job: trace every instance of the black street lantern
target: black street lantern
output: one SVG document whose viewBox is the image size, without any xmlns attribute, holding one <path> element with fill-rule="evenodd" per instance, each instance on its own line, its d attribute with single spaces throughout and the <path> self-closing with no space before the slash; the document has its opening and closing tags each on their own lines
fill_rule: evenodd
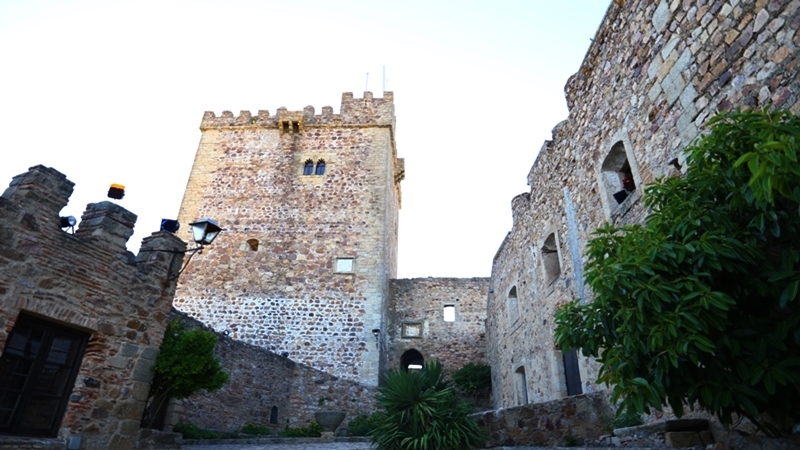
<svg viewBox="0 0 800 450">
<path fill-rule="evenodd" d="M 222 229 L 219 226 L 214 220 L 208 218 L 204 218 L 189 224 L 192 231 L 194 241 L 200 246 L 210 245 Z"/>
</svg>

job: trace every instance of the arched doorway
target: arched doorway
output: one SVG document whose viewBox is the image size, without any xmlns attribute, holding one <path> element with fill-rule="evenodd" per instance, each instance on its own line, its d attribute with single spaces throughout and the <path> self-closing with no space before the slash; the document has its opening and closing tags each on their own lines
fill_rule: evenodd
<svg viewBox="0 0 800 450">
<path fill-rule="evenodd" d="M 410 349 L 403 353 L 400 360 L 401 368 L 406 371 L 410 370 L 417 370 L 421 369 L 424 365 L 424 359 L 421 353 L 414 349 Z"/>
</svg>

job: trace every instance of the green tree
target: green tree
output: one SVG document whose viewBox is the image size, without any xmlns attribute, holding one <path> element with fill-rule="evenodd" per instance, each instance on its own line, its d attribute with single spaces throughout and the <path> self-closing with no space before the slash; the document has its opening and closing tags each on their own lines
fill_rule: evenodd
<svg viewBox="0 0 800 450">
<path fill-rule="evenodd" d="M 453 372 L 451 376 L 453 383 L 459 391 L 466 395 L 468 395 L 475 399 L 482 393 L 486 393 L 491 387 L 491 367 L 485 364 L 471 362 L 466 364 L 459 369 Z"/>
<path fill-rule="evenodd" d="M 709 121 L 711 132 L 688 147 L 686 176 L 660 179 L 646 188 L 643 204 L 651 211 L 644 224 L 619 227 L 607 225 L 597 230 L 587 247 L 586 277 L 595 299 L 584 305 L 578 299 L 562 307 L 556 315 L 556 344 L 563 349 L 578 348 L 601 363 L 598 381 L 613 386 L 612 396 L 625 409 L 640 413 L 669 404 L 680 417 L 684 404 L 701 406 L 730 425 L 733 413 L 748 417 L 763 431 L 772 435 L 786 434 L 800 418 L 800 301 L 797 296 L 800 283 L 800 163 L 800 117 L 787 112 L 762 110 L 722 113 Z"/>
<path fill-rule="evenodd" d="M 168 324 L 158 357 L 152 369 L 155 373 L 142 422 L 143 427 L 152 428 L 163 413 L 170 398 L 183 399 L 202 389 L 213 392 L 221 388 L 228 379 L 228 375 L 221 367 L 213 352 L 217 339 L 213 333 L 203 330 L 185 330 L 181 322 L 176 319 Z"/>
<path fill-rule="evenodd" d="M 376 423 L 372 433 L 372 440 L 379 450 L 460 450 L 472 448 L 485 437 L 476 423 L 467 417 L 471 409 L 469 405 L 459 401 L 452 387 L 444 380 L 441 366 L 438 361 L 432 361 L 420 370 L 401 370 L 389 371 L 379 389 L 377 400 L 379 407 L 385 409 L 376 418 Z"/>
</svg>

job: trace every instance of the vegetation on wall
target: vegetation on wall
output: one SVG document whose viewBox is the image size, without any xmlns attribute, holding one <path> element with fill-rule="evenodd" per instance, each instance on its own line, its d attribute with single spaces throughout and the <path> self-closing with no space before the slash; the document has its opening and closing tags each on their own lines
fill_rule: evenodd
<svg viewBox="0 0 800 450">
<path fill-rule="evenodd" d="M 763 110 L 722 113 L 709 121 L 711 132 L 688 147 L 686 175 L 661 179 L 645 188 L 644 206 L 652 211 L 644 224 L 619 227 L 607 225 L 597 230 L 588 244 L 586 279 L 594 294 L 594 301 L 583 305 L 578 299 L 562 307 L 556 315 L 556 344 L 562 349 L 578 348 L 601 363 L 598 381 L 613 386 L 613 400 L 621 400 L 621 408 L 640 413 L 669 404 L 680 417 L 685 405 L 698 405 L 719 417 L 725 425 L 731 423 L 733 414 L 746 416 L 764 432 L 773 435 L 787 434 L 800 417 L 800 268 L 800 117 L 788 112 Z"/>
<path fill-rule="evenodd" d="M 372 440 L 379 450 L 460 450 L 472 447 L 483 439 L 484 435 L 476 423 L 467 417 L 471 408 L 467 403 L 459 401 L 453 387 L 444 381 L 441 364 L 437 361 L 427 362 L 422 370 L 394 370 L 387 373 L 383 383 L 379 388 L 377 399 L 378 404 L 383 410 L 377 417 L 377 423 L 372 433 Z"/>
<path fill-rule="evenodd" d="M 311 421 L 308 426 L 304 427 L 294 428 L 287 427 L 284 431 L 281 432 L 281 436 L 286 437 L 321 437 L 323 429 L 316 421 Z"/>
<path fill-rule="evenodd" d="M 347 426 L 347 432 L 348 436 L 371 436 L 374 429 L 375 429 L 380 418 L 380 413 L 374 413 L 369 415 L 365 414 L 360 414 L 356 416 L 351 420 L 349 422 Z"/>
<path fill-rule="evenodd" d="M 155 373 L 142 423 L 143 428 L 154 428 L 158 418 L 163 417 L 163 413 L 170 398 L 183 399 L 202 389 L 213 392 L 221 388 L 228 379 L 228 374 L 223 370 L 213 352 L 217 339 L 213 333 L 205 330 L 185 330 L 180 321 L 174 320 L 168 324 L 158 357 L 152 369 Z"/>
<path fill-rule="evenodd" d="M 487 394 L 491 388 L 491 368 L 488 364 L 469 362 L 457 370 L 452 373 L 451 378 L 453 383 L 460 392 L 475 399 L 482 394 Z"/>
</svg>

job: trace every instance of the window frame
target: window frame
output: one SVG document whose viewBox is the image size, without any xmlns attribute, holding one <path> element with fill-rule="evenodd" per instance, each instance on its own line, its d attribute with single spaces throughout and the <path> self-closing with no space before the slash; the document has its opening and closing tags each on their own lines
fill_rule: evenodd
<svg viewBox="0 0 800 450">
<path fill-rule="evenodd" d="M 0 356 L 0 392 L 0 400 L 4 394 L 17 395 L 17 400 L 11 410 L 8 422 L 0 425 L 0 434 L 48 437 L 56 437 L 64 417 L 85 353 L 88 342 L 91 337 L 89 333 L 52 322 L 33 316 L 20 313 L 11 331 L 8 335 L 3 352 Z M 70 340 L 69 360 L 59 365 L 68 369 L 61 377 L 60 393 L 35 392 L 45 380 L 45 370 L 58 370 L 59 364 L 50 360 L 56 339 Z M 49 425 L 37 427 L 24 423 L 25 415 L 31 413 L 28 409 L 32 402 L 38 399 L 57 400 L 57 406 L 50 410 Z M 31 332 L 37 332 L 42 335 L 34 355 L 23 354 L 15 356 L 9 346 L 16 335 L 23 333 L 26 327 L 29 331 L 23 343 L 27 351 L 31 346 Z M 15 375 L 25 376 L 21 387 L 14 389 L 3 377 L 7 376 L 9 380 Z M 30 363 L 27 374 L 12 373 L 17 369 L 19 362 L 25 360 Z M 9 370 L 8 375 L 3 375 L 3 370 Z M 10 361 L 16 356 L 16 361 Z M 14 364 L 14 368 L 8 369 Z"/>
<path fill-rule="evenodd" d="M 356 270 L 355 257 L 350 257 L 344 256 L 346 257 L 336 257 L 334 260 L 334 273 L 341 274 L 354 274 Z M 340 270 L 339 265 L 339 261 L 345 261 L 350 260 L 350 270 Z"/>
</svg>

